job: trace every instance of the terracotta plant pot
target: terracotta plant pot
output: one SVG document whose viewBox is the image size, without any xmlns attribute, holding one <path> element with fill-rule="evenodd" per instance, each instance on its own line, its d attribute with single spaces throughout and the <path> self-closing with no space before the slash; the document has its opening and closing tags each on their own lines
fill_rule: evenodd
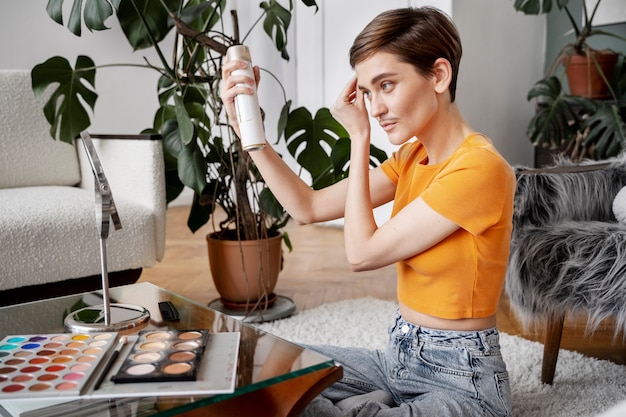
<svg viewBox="0 0 626 417">
<path fill-rule="evenodd" d="M 574 54 L 570 57 L 564 55 L 563 60 L 566 70 L 570 92 L 573 95 L 594 99 L 605 99 L 610 97 L 609 89 L 599 72 L 595 63 L 590 55 Z M 592 51 L 606 79 L 610 82 L 618 58 L 617 54 L 611 51 Z"/>
<path fill-rule="evenodd" d="M 245 308 L 264 297 L 269 297 L 273 292 L 276 285 L 282 262 L 282 236 L 271 237 L 267 239 L 247 241 L 225 240 L 219 239 L 216 233 L 207 234 L 207 243 L 210 268 L 215 286 L 225 305 L 234 306 L 241 305 Z"/>
</svg>

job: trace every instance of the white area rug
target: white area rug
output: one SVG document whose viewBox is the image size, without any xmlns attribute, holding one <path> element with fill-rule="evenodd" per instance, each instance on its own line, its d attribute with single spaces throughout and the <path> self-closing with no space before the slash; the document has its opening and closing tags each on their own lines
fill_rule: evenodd
<svg viewBox="0 0 626 417">
<path fill-rule="evenodd" d="M 553 386 L 541 384 L 540 377 L 543 345 L 515 336 L 501 334 L 502 351 L 510 375 L 513 403 L 513 415 L 517 417 L 531 417 L 546 416 L 555 417 L 594 416 L 612 407 L 617 403 L 626 399 L 626 367 L 609 362 L 586 357 L 575 352 L 560 350 L 555 378 Z M 392 302 L 368 298 L 362 298 L 323 305 L 316 308 L 299 312 L 290 318 L 258 325 L 262 329 L 291 341 L 310 344 L 330 344 L 342 346 L 354 346 L 383 349 L 386 344 L 388 326 L 393 320 L 397 305 Z"/>
</svg>

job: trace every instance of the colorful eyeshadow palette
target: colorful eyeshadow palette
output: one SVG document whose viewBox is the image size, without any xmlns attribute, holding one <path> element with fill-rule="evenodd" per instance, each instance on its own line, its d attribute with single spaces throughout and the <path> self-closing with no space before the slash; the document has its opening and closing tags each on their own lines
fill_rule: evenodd
<svg viewBox="0 0 626 417">
<path fill-rule="evenodd" d="M 135 343 L 118 372 L 112 379 L 116 383 L 153 382 L 180 381 L 195 381 L 209 333 L 207 330 L 149 330 L 139 332 Z"/>
<path fill-rule="evenodd" d="M 9 398 L 34 398 L 41 397 L 74 396 L 82 394 L 102 369 L 105 358 L 109 358 L 118 338 L 118 333 L 83 334 L 62 334 L 16 335 L 6 336 L 0 343 L 0 399 Z"/>
<path fill-rule="evenodd" d="M 89 335 L 68 334 L 9 336 L 0 342 L 0 401 L 31 402 L 36 399 L 102 399 L 175 396 L 183 397 L 233 393 L 235 389 L 240 339 L 240 332 L 211 333 L 207 331 L 168 331 L 154 330 L 119 338 L 116 333 L 96 333 Z M 169 373 L 175 378 L 192 375 L 187 365 L 196 367 L 195 380 L 187 381 L 176 381 L 169 379 L 162 381 L 149 377 Z M 118 375 L 132 375 L 141 373 L 147 382 L 126 381 L 122 383 L 113 382 L 113 378 Z M 101 348 L 102 352 L 89 349 Z M 140 366 L 131 371 L 131 366 Z M 193 354 L 196 362 L 188 355 Z M 200 345 L 205 347 L 201 353 Z"/>
</svg>

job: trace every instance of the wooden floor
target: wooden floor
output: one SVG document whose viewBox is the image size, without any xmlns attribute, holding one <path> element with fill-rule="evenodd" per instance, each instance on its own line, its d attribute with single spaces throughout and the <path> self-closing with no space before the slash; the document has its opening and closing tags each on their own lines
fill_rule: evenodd
<svg viewBox="0 0 626 417">
<path fill-rule="evenodd" d="M 310 309 L 325 303 L 369 296 L 386 300 L 396 301 L 396 274 L 394 266 L 372 271 L 355 273 L 350 271 L 345 260 L 345 251 L 343 245 L 343 231 L 339 228 L 310 225 L 302 226 L 291 224 L 286 228 L 295 249 L 290 253 L 285 251 L 284 268 L 279 277 L 276 293 L 291 298 L 296 304 L 298 310 Z M 211 278 L 208 263 L 205 235 L 213 229 L 208 224 L 193 235 L 186 226 L 188 207 L 170 207 L 167 214 L 166 249 L 164 259 L 153 268 L 145 269 L 139 281 L 148 281 L 198 302 L 206 304 L 218 297 Z M 626 344 L 621 334 L 615 341 L 612 322 L 604 323 L 591 337 L 585 336 L 585 321 L 583 317 L 567 317 L 561 347 L 626 365 Z M 524 329 L 509 306 L 508 299 L 503 295 L 497 315 L 499 329 L 507 334 L 518 335 L 531 340 L 543 341 L 543 328 Z"/>
</svg>

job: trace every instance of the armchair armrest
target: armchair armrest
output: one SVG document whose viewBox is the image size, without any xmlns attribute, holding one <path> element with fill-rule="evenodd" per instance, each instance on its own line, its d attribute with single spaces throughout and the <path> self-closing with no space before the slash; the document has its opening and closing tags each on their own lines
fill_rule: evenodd
<svg viewBox="0 0 626 417">
<path fill-rule="evenodd" d="M 165 212 L 166 208 L 164 163 L 161 139 L 160 135 L 106 135 L 90 134 L 110 185 L 113 196 L 116 202 L 122 199 L 133 201 L 148 209 L 153 215 L 155 220 L 157 256 L 158 260 L 162 259 L 165 248 Z M 81 144 L 76 147 L 80 166 L 81 176 L 80 188 L 93 190 L 94 184 L 92 171 L 84 149 Z M 120 213 L 122 224 L 124 224 L 123 213 Z"/>
</svg>

